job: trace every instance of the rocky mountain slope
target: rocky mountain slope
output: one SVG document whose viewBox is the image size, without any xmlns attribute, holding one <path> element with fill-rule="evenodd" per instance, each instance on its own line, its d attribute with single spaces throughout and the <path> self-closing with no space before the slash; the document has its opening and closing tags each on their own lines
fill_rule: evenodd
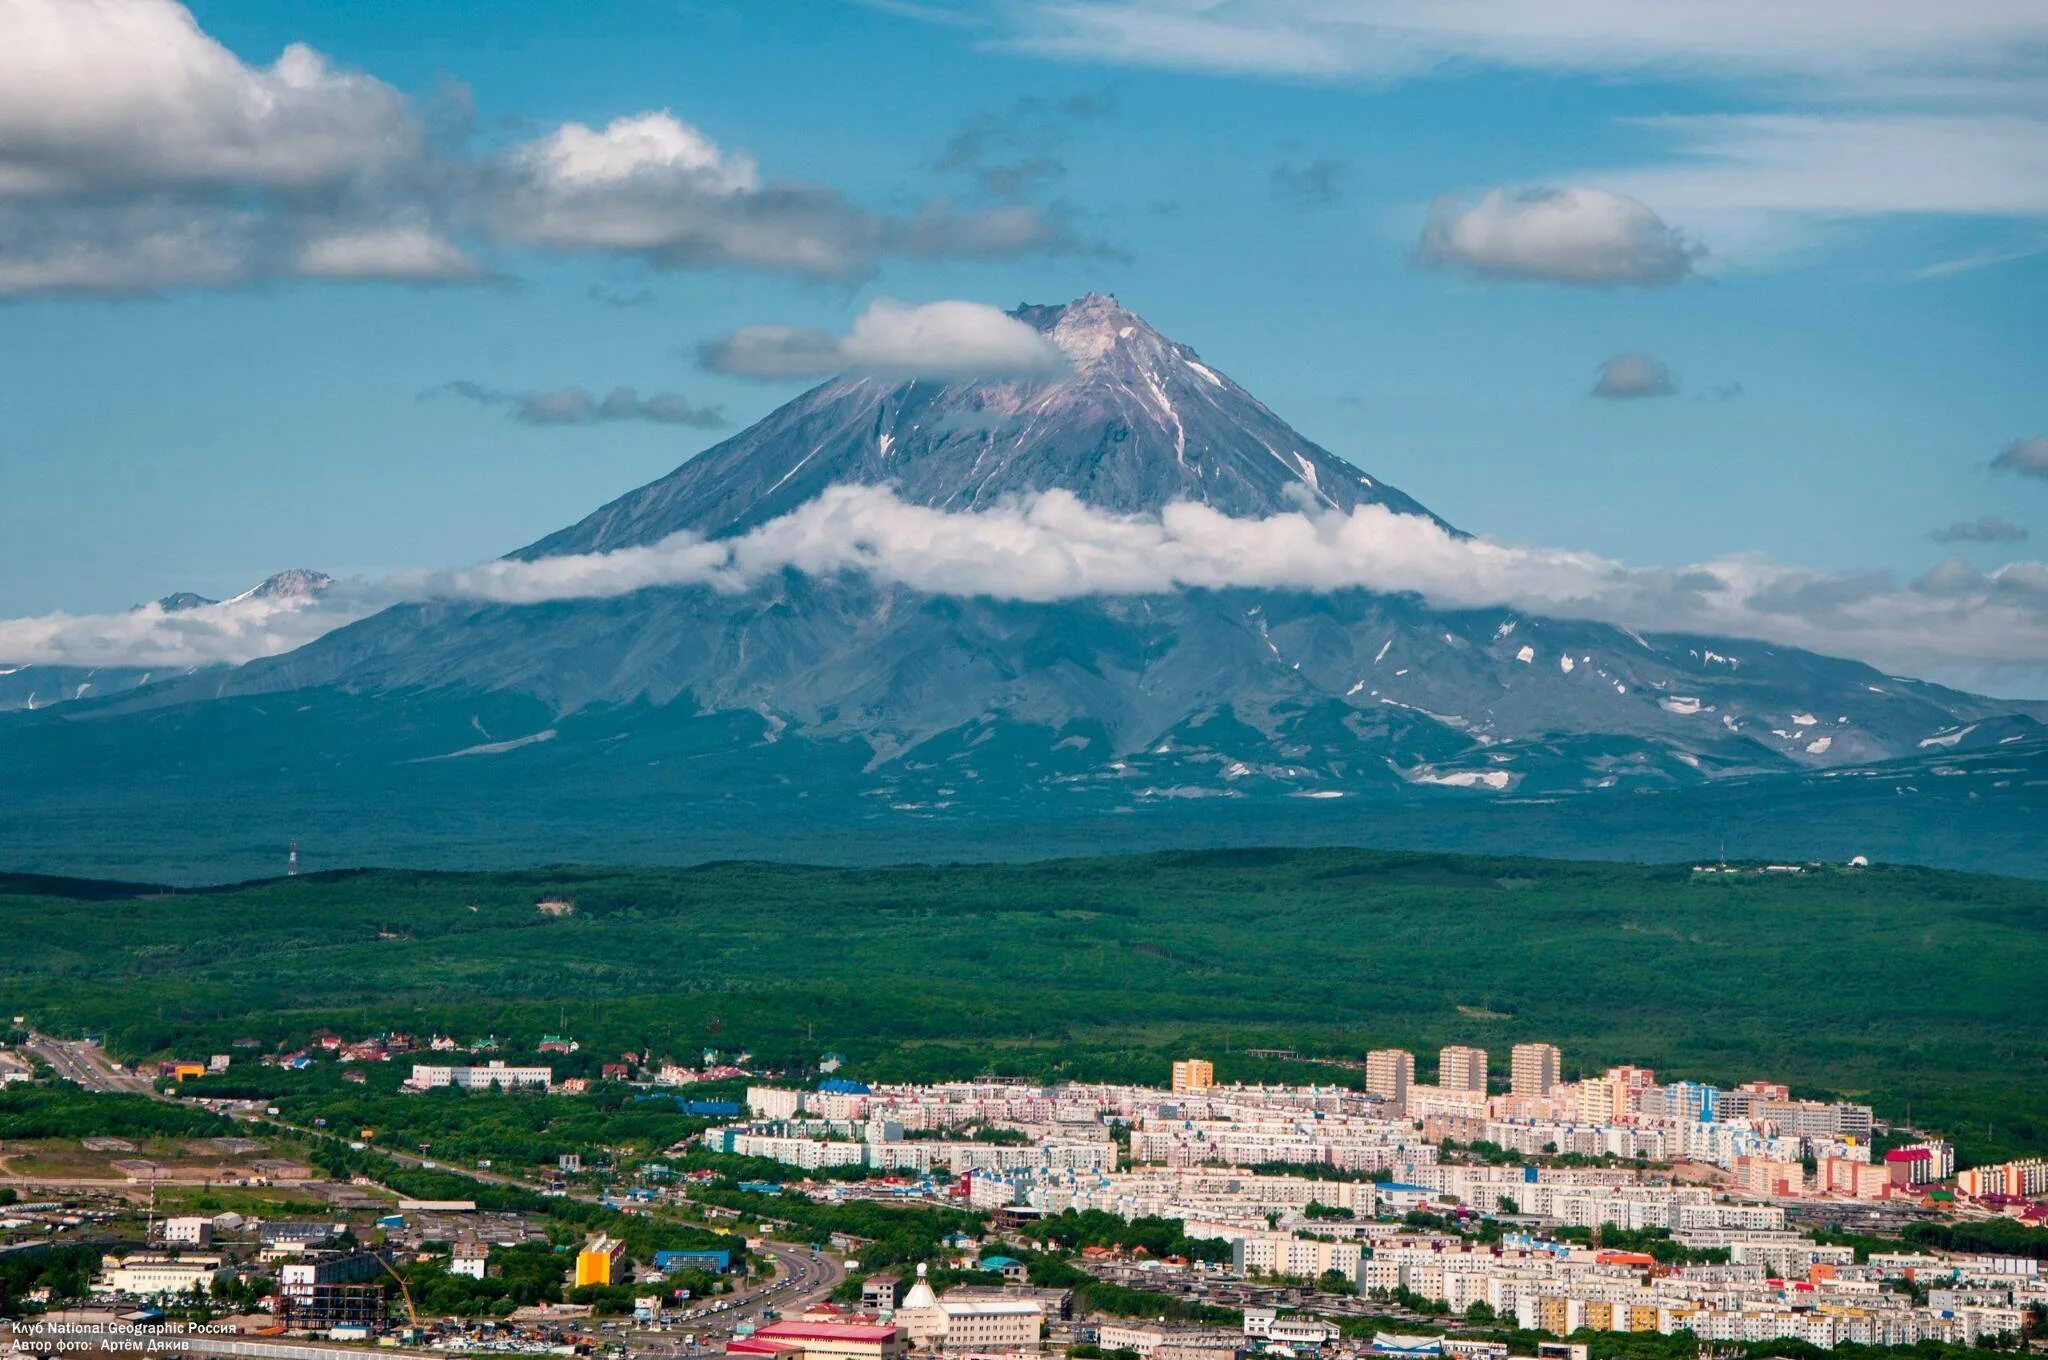
<svg viewBox="0 0 2048 1360">
<path fill-rule="evenodd" d="M 293 755 L 300 778 L 328 770 L 369 791 L 410 763 L 452 759 L 545 798 L 568 760 L 611 770 L 620 794 L 728 798 L 750 778 L 876 814 L 991 809 L 1048 817 L 1205 799 L 1531 798 L 1861 772 L 1885 762 L 2039 753 L 2042 706 L 1987 700 L 1842 660 L 1749 640 L 1644 632 L 1502 610 L 1445 610 L 1405 594 L 1228 589 L 1034 603 L 930 594 L 852 574 L 817 578 L 786 570 L 742 592 L 664 586 L 606 598 L 519 605 L 447 600 L 392 608 L 279 658 L 63 706 L 25 749 L 59 760 L 71 728 L 84 768 L 73 786 L 165 764 L 199 780 L 248 766 L 180 743 L 245 740 Z M 817 386 L 728 441 L 512 556 L 527 559 L 646 545 L 683 530 L 719 537 L 742 533 L 845 483 L 886 485 L 911 504 L 972 511 L 1017 494 L 1061 488 L 1102 509 L 1137 514 L 1192 500 L 1238 517 L 1369 504 L 1435 519 L 1419 502 L 1307 440 L 1227 377 L 1111 299 L 1094 294 L 1063 306 L 1019 309 L 1074 361 L 1071 374 L 996 382 L 893 381 L 855 373 Z M 349 742 L 329 731 L 300 749 L 293 713 L 347 712 Z M 715 748 L 718 780 L 701 782 Z"/>
</svg>

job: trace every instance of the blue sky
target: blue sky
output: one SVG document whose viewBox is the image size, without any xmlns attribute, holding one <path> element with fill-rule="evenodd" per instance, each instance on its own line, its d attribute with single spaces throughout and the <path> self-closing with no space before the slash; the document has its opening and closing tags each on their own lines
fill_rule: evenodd
<svg viewBox="0 0 2048 1360">
<path fill-rule="evenodd" d="M 1 302 L 0 615 L 113 610 L 176 588 L 226 595 L 286 565 L 357 576 L 476 561 L 533 540 L 722 437 L 700 426 L 631 419 L 530 426 L 501 405 L 424 392 L 458 380 L 508 394 L 579 388 L 675 394 L 741 428 L 798 390 L 702 371 L 697 347 L 742 327 L 775 322 L 841 332 L 873 298 L 1047 301 L 1107 290 L 1267 401 L 1300 430 L 1474 532 L 1655 564 L 1737 555 L 1911 579 L 1955 553 L 1981 569 L 2036 555 L 2048 525 L 2048 478 L 1990 469 L 2001 448 L 2048 432 L 2042 319 L 2048 309 L 2048 128 L 2038 90 L 2048 25 L 2024 6 L 1960 5 L 1951 24 L 1887 6 L 1811 5 L 1810 32 L 1777 33 L 1751 6 L 1623 41 L 1593 0 L 1473 3 L 1471 31 L 1422 33 L 1404 7 L 1372 0 L 1385 24 L 1360 30 L 1307 0 L 1101 0 L 1097 3 L 497 3 L 191 5 L 199 29 L 249 68 L 268 68 L 295 42 L 325 57 L 322 79 L 369 78 L 401 104 L 364 114 L 427 129 L 443 181 L 573 125 L 665 111 L 767 184 L 799 181 L 875 223 L 905 223 L 938 199 L 960 214 L 1026 213 L 1048 236 L 1014 248 L 980 243 L 980 217 L 928 251 L 886 246 L 832 271 L 531 238 L 511 204 L 445 206 L 441 183 L 374 190 L 448 245 L 426 268 L 279 266 L 260 241 L 227 263 L 114 276 L 25 272 Z M 78 227 L 136 255 L 106 204 L 172 193 L 202 235 L 226 212 L 309 214 L 296 163 L 154 172 L 179 157 L 114 115 L 84 144 L 19 98 L 0 97 L 0 261 Z M 1580 186 L 1630 197 L 1689 252 L 1670 281 L 1564 282 L 1555 260 L 1535 270 L 1461 255 L 1433 270 L 1413 258 L 1438 196 Z M 1628 401 L 1589 396 L 1603 360 L 1649 354 L 1678 376 L 1675 394 Z M 38 76 L 49 87 L 128 79 L 118 47 L 61 70 L 61 43 Z M 1931 532 L 1989 514 L 2035 537 L 1941 544 Z M 20 177 L 78 166 L 78 183 L 7 194 L 10 162 Z M 1024 167 L 1019 189 L 973 172 Z M 963 132 L 983 144 L 946 168 Z"/>
</svg>

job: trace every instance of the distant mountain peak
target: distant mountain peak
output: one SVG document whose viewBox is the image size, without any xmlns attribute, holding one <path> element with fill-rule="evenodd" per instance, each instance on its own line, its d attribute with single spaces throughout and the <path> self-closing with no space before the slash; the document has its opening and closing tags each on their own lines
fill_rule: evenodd
<svg viewBox="0 0 2048 1360">
<path fill-rule="evenodd" d="M 160 598 L 155 603 L 164 613 L 179 612 L 216 604 L 217 600 L 188 591 L 178 591 Z"/>
<path fill-rule="evenodd" d="M 333 578 L 325 573 L 305 568 L 292 568 L 274 574 L 256 586 L 233 598 L 232 603 L 254 599 L 274 599 L 309 598 L 319 595 L 333 584 Z"/>
</svg>

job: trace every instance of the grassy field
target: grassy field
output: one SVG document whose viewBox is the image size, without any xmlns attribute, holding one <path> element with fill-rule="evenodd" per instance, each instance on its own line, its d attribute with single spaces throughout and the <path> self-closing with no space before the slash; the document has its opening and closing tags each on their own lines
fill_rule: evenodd
<svg viewBox="0 0 2048 1360">
<path fill-rule="evenodd" d="M 390 1027 L 532 1040 L 561 1028 L 603 1053 L 644 1046 L 687 1059 L 707 1045 L 800 1064 L 837 1049 L 860 1075 L 947 1077 L 989 1072 L 1162 1080 L 1173 1055 L 1207 1053 L 1224 1079 L 1358 1080 L 1356 1071 L 1247 1054 L 1257 1047 L 1354 1060 L 1372 1046 L 1413 1046 L 1428 1068 L 1438 1044 L 1481 1043 L 1504 1069 L 1508 1045 L 1532 1039 L 1559 1043 L 1569 1071 L 1635 1060 L 1669 1075 L 1728 1082 L 1771 1076 L 1805 1091 L 1851 1094 L 1956 1137 L 1968 1154 L 2048 1148 L 2048 884 L 1914 869 L 1820 870 L 1800 876 L 1695 877 L 1685 868 L 1323 850 L 1181 853 L 1008 865 L 835 869 L 739 864 L 656 870 L 579 869 L 479 874 L 345 872 L 164 896 L 105 886 L 0 880 L 0 1011 L 56 1031 L 100 1031 L 117 1053 L 205 1055 L 239 1038 L 300 1042 L 318 1024 L 352 1034 Z M 565 917 L 536 910 L 548 898 L 574 901 Z"/>
</svg>

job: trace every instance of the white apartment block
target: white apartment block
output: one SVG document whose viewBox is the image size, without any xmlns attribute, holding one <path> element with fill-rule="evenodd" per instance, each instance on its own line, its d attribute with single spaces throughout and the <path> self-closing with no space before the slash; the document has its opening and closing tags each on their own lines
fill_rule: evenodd
<svg viewBox="0 0 2048 1360">
<path fill-rule="evenodd" d="M 798 1090 L 768 1087 L 749 1087 L 746 1093 L 745 1104 L 749 1112 L 757 1118 L 783 1121 L 794 1120 L 803 1109 L 805 1092 Z"/>
</svg>

